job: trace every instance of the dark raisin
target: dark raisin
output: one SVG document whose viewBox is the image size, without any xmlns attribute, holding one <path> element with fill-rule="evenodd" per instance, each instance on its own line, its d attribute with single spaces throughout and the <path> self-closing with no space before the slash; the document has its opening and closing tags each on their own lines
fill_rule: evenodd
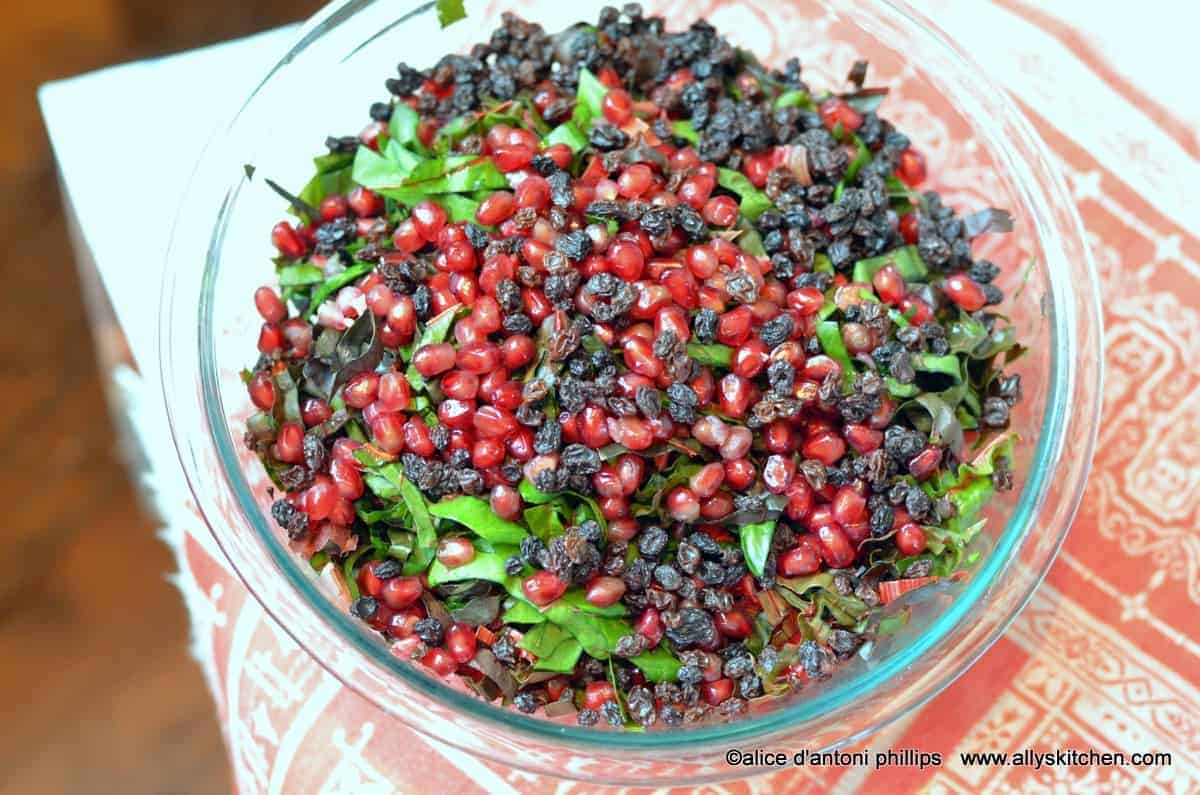
<svg viewBox="0 0 1200 795">
<path fill-rule="evenodd" d="M 649 558 L 656 558 L 661 555 L 667 544 L 668 538 L 666 531 L 662 528 L 657 526 L 651 526 L 642 530 L 638 538 L 638 549 L 643 556 Z"/>
</svg>

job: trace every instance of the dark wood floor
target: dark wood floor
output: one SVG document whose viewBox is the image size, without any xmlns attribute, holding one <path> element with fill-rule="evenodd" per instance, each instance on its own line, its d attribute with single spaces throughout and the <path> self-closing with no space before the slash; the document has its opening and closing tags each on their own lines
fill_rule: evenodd
<svg viewBox="0 0 1200 795">
<path fill-rule="evenodd" d="M 217 793 L 230 791 L 227 765 L 213 711 L 199 670 L 187 655 L 188 621 L 177 593 L 165 578 L 173 566 L 122 471 L 103 397 L 56 186 L 53 163 L 35 104 L 35 88 L 42 82 L 115 63 L 183 49 L 268 28 L 307 15 L 319 5 L 311 0 L 209 0 L 203 3 L 150 0 L 62 0 L 56 3 L 11 3 L 0 31 L 0 136 L 0 222 L 3 331 L 0 335 L 0 384 L 6 409 L 0 414 L 0 506 L 0 550 L 0 772 L 1 793 Z"/>
</svg>

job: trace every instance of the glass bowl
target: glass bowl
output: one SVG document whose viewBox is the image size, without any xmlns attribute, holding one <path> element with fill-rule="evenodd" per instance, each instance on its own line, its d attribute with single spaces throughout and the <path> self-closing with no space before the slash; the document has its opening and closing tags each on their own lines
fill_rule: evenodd
<svg viewBox="0 0 1200 795">
<path fill-rule="evenodd" d="M 330 4 L 303 27 L 291 48 L 220 131 L 196 168 L 173 234 L 162 301 L 161 356 L 164 396 L 181 462 L 199 510 L 238 574 L 274 620 L 331 673 L 398 721 L 467 752 L 530 771 L 607 782 L 678 784 L 747 776 L 753 770 L 724 763 L 727 749 L 834 749 L 867 736 L 924 704 L 970 666 L 1009 625 L 1047 571 L 1071 523 L 1089 470 L 1100 405 L 1101 361 L 1097 282 L 1078 216 L 1048 151 L 1008 96 L 928 20 L 902 3 L 824 0 L 687 3 L 655 0 L 644 5 L 677 29 L 702 16 L 772 66 L 798 54 L 813 89 L 840 89 L 854 60 L 870 60 L 868 83 L 892 89 L 880 112 L 910 136 L 929 159 L 930 182 L 956 210 L 1004 207 L 1014 216 L 1015 232 L 976 240 L 975 253 L 1001 265 L 1008 310 L 1030 352 L 1017 363 L 1026 392 L 1011 421 L 1021 437 L 1016 456 L 1017 489 L 998 496 L 988 508 L 989 525 L 975 546 L 983 555 L 962 581 L 945 581 L 904 598 L 912 618 L 901 632 L 874 645 L 827 681 L 756 708 L 736 722 L 636 733 L 584 729 L 495 707 L 391 655 L 387 644 L 353 617 L 306 563 L 291 554 L 269 514 L 268 479 L 241 440 L 250 405 L 238 372 L 253 358 L 258 325 L 251 298 L 254 287 L 274 280 L 267 232 L 285 208 L 264 181 L 265 176 L 291 187 L 305 183 L 326 135 L 356 132 L 400 59 L 424 67 L 448 51 L 465 51 L 498 23 L 499 8 L 472 6 L 470 18 L 441 31 L 430 3 L 353 0 Z M 556 31 L 579 19 L 595 20 L 603 3 L 521 2 L 503 6 Z"/>
</svg>

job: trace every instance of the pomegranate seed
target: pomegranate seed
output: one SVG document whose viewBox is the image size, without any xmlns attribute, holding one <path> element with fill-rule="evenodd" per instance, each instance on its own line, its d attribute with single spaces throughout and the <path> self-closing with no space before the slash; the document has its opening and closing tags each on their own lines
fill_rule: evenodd
<svg viewBox="0 0 1200 795">
<path fill-rule="evenodd" d="M 386 605 L 395 610 L 401 610 L 415 603 L 420 597 L 423 590 L 421 578 L 413 576 L 400 576 L 391 578 L 383 582 L 379 596 Z"/>
<path fill-rule="evenodd" d="M 409 218 L 399 223 L 393 233 L 392 238 L 393 244 L 399 251 L 407 253 L 414 253 L 424 246 L 425 240 L 413 219 Z"/>
<path fill-rule="evenodd" d="M 528 600 L 538 606 L 546 606 L 560 597 L 566 591 L 567 585 L 552 572 L 546 570 L 542 570 L 525 579 L 522 583 L 522 591 Z"/>
<path fill-rule="evenodd" d="M 304 430 L 299 423 L 285 422 L 280 427 L 274 446 L 274 457 L 283 463 L 299 464 L 304 462 L 303 447 Z"/>
<path fill-rule="evenodd" d="M 723 413 L 730 417 L 739 418 L 744 415 L 751 402 L 752 394 L 752 386 L 750 381 L 734 373 L 728 373 L 717 383 L 718 402 Z"/>
<path fill-rule="evenodd" d="M 645 255 L 638 244 L 629 240 L 619 239 L 610 245 L 607 254 L 611 272 L 624 281 L 631 282 L 635 281 L 641 276 L 645 261 Z"/>
<path fill-rule="evenodd" d="M 795 464 L 791 456 L 775 455 L 768 456 L 763 468 L 763 481 L 769 491 L 778 494 L 784 494 L 791 485 L 795 475 Z"/>
<path fill-rule="evenodd" d="M 842 99 L 835 98 L 826 101 L 819 108 L 819 114 L 825 127 L 832 130 L 840 123 L 842 128 L 850 132 L 855 132 L 861 126 L 863 119 L 861 114 Z"/>
<path fill-rule="evenodd" d="M 585 597 L 587 602 L 598 607 L 606 607 L 617 603 L 625 593 L 626 585 L 621 578 L 610 576 L 602 576 L 594 579 L 588 584 Z"/>
<path fill-rule="evenodd" d="M 620 518 L 609 522 L 608 529 L 608 537 L 610 541 L 630 541 L 640 530 L 640 526 L 636 519 L 628 518 Z"/>
<path fill-rule="evenodd" d="M 801 536 L 798 540 L 797 546 L 781 555 L 778 561 L 777 568 L 779 575 L 786 577 L 801 577 L 817 573 L 821 567 L 821 555 L 818 547 L 809 536 Z"/>
<path fill-rule="evenodd" d="M 318 208 L 321 219 L 326 222 L 335 220 L 344 217 L 348 214 L 350 209 L 349 204 L 345 196 L 338 194 L 326 196 L 321 202 Z"/>
<path fill-rule="evenodd" d="M 638 417 L 622 417 L 618 418 L 608 418 L 606 422 L 608 432 L 613 441 L 633 451 L 640 451 L 650 447 L 654 440 L 652 430 L 645 420 Z"/>
<path fill-rule="evenodd" d="M 257 289 L 254 294 L 254 302 L 257 310 L 266 323 L 279 324 L 286 318 L 287 310 L 279 296 L 272 288 L 264 286 Z"/>
<path fill-rule="evenodd" d="M 281 221 L 272 228 L 271 235 L 272 242 L 283 257 L 294 259 L 302 257 L 308 251 L 308 244 L 296 229 L 286 222 Z"/>
<path fill-rule="evenodd" d="M 342 499 L 354 500 L 360 498 L 365 491 L 365 486 L 355 462 L 337 458 L 333 458 L 329 464 L 330 475 Z"/>
<path fill-rule="evenodd" d="M 942 450 L 935 445 L 929 444 L 908 463 L 908 472 L 918 480 L 923 480 L 931 476 L 936 470 L 942 459 Z"/>
<path fill-rule="evenodd" d="M 666 501 L 666 508 L 671 517 L 677 521 L 688 522 L 695 521 L 699 516 L 699 501 L 697 495 L 687 487 L 679 486 L 667 494 Z"/>
<path fill-rule="evenodd" d="M 609 464 L 604 464 L 599 471 L 593 477 L 593 486 L 600 497 L 620 497 L 625 495 L 619 478 L 614 468 Z"/>
<path fill-rule="evenodd" d="M 384 202 L 382 197 L 367 188 L 361 187 L 355 187 L 348 196 L 347 201 L 351 210 L 359 217 L 371 217 L 379 215 L 384 209 Z"/>
<path fill-rule="evenodd" d="M 427 378 L 440 374 L 450 369 L 455 365 L 456 353 L 453 346 L 448 343 L 434 343 L 422 346 L 413 354 L 412 363 L 417 372 Z"/>
<path fill-rule="evenodd" d="M 470 539 L 463 537 L 449 536 L 441 539 L 436 551 L 437 560 L 447 568 L 455 568 L 471 562 L 475 556 L 475 548 Z"/>
<path fill-rule="evenodd" d="M 405 422 L 403 427 L 404 447 L 410 452 L 422 457 L 429 457 L 434 453 L 435 449 L 428 427 L 420 416 L 412 416 Z"/>
<path fill-rule="evenodd" d="M 900 217 L 898 225 L 899 232 L 907 244 L 911 245 L 918 243 L 919 237 L 919 221 L 917 213 L 911 212 Z"/>
<path fill-rule="evenodd" d="M 540 212 L 549 207 L 551 198 L 551 187 L 544 177 L 537 176 L 528 176 L 516 187 L 515 194 L 516 205 L 518 209 L 530 208 Z"/>
<path fill-rule="evenodd" d="M 795 450 L 796 446 L 795 434 L 790 423 L 785 420 L 775 420 L 767 425 L 763 431 L 763 439 L 764 445 L 769 452 L 780 454 L 790 454 Z"/>
<path fill-rule="evenodd" d="M 445 399 L 438 405 L 437 416 L 440 423 L 452 429 L 465 430 L 472 428 L 476 412 L 474 401 L 469 401 L 450 399 Z"/>
<path fill-rule="evenodd" d="M 816 530 L 816 534 L 823 559 L 832 568 L 845 568 L 853 562 L 855 557 L 855 552 L 842 528 L 836 524 L 831 523 L 819 526 Z"/>
<path fill-rule="evenodd" d="M 740 346 L 748 339 L 751 328 L 752 314 L 750 308 L 745 306 L 740 306 L 735 309 L 725 313 L 718 319 L 717 334 L 717 339 L 720 343 L 734 347 Z"/>
<path fill-rule="evenodd" d="M 801 479 L 794 479 L 791 486 L 786 493 L 788 497 L 788 501 L 785 507 L 785 511 L 790 519 L 797 521 L 804 520 L 813 506 L 813 496 L 811 488 L 805 480 Z"/>
<path fill-rule="evenodd" d="M 720 491 L 711 497 L 702 502 L 700 508 L 700 512 L 701 518 L 709 521 L 713 521 L 722 519 L 729 515 L 733 510 L 733 500 L 731 495 L 726 492 Z"/>
<path fill-rule="evenodd" d="M 471 626 L 461 622 L 454 622 L 445 633 L 445 649 L 453 659 L 460 664 L 468 663 L 474 658 L 477 647 L 477 642 L 475 632 Z"/>
<path fill-rule="evenodd" d="M 583 699 L 583 706 L 588 709 L 599 710 L 605 703 L 616 700 L 616 695 L 613 686 L 608 681 L 601 679 L 587 683 Z"/>
<path fill-rule="evenodd" d="M 699 418 L 691 427 L 691 435 L 702 444 L 709 447 L 718 447 L 724 443 L 729 435 L 729 427 L 718 417 L 710 415 Z"/>
<path fill-rule="evenodd" d="M 363 409 L 375 401 L 379 390 L 380 378 L 375 372 L 365 372 L 351 378 L 343 388 L 343 399 L 347 406 L 354 408 Z"/>
<path fill-rule="evenodd" d="M 641 483 L 644 472 L 644 463 L 642 457 L 631 454 L 624 454 L 617 458 L 615 470 L 624 495 L 631 495 L 637 490 Z"/>
<path fill-rule="evenodd" d="M 394 371 L 383 374 L 378 380 L 378 392 L 377 403 L 379 408 L 385 411 L 402 411 L 408 408 L 411 397 L 411 387 L 404 374 Z"/>
<path fill-rule="evenodd" d="M 850 486 L 842 486 L 837 492 L 831 504 L 831 510 L 834 521 L 844 526 L 848 524 L 862 522 L 867 518 L 867 505 L 866 498 Z"/>
<path fill-rule="evenodd" d="M 248 391 L 251 399 L 255 406 L 264 411 L 270 411 L 275 404 L 276 392 L 274 381 L 266 370 L 256 371 L 248 383 Z"/>
<path fill-rule="evenodd" d="M 879 270 L 871 280 L 876 293 L 885 304 L 896 305 L 905 297 L 906 286 L 903 278 L 895 266 L 889 263 Z"/>
<path fill-rule="evenodd" d="M 421 663 L 432 670 L 436 674 L 441 677 L 447 677 L 457 669 L 457 663 L 453 656 L 445 650 L 440 648 L 433 648 L 428 650 L 421 659 Z"/>
<path fill-rule="evenodd" d="M 652 343 L 644 338 L 629 338 L 623 346 L 623 355 L 626 366 L 633 371 L 650 378 L 655 378 L 662 373 L 662 362 L 654 355 Z"/>
<path fill-rule="evenodd" d="M 897 548 L 903 555 L 910 556 L 919 555 L 926 549 L 927 541 L 924 529 L 916 523 L 908 522 L 901 526 L 897 532 L 894 540 Z"/>
<path fill-rule="evenodd" d="M 715 681 L 705 682 L 700 689 L 705 702 L 711 706 L 717 706 L 728 700 L 733 695 L 734 689 L 734 684 L 733 680 L 726 678 L 722 678 Z"/>
<path fill-rule="evenodd" d="M 602 513 L 607 520 L 621 519 L 629 516 L 629 507 L 628 500 L 621 496 L 603 498 L 598 503 Z"/>
<path fill-rule="evenodd" d="M 304 511 L 312 523 L 327 519 L 332 512 L 338 498 L 337 490 L 329 476 L 321 475 L 314 479 L 314 483 L 304 492 Z"/>
<path fill-rule="evenodd" d="M 702 218 L 711 225 L 721 227 L 730 227 L 736 223 L 739 213 L 738 203 L 728 196 L 719 196 L 708 199 L 701 211 Z"/>
<path fill-rule="evenodd" d="M 735 426 L 729 430 L 728 436 L 718 449 L 723 460 L 728 461 L 744 458 L 749 452 L 753 441 L 753 433 L 749 428 L 742 426 Z"/>
<path fill-rule="evenodd" d="M 947 277 L 943 285 L 943 291 L 950 300 L 965 311 L 973 312 L 983 308 L 986 303 L 986 298 L 982 288 L 965 273 L 956 273 Z"/>
<path fill-rule="evenodd" d="M 713 496 L 724 482 L 726 477 L 724 464 L 718 462 L 713 462 L 704 466 L 689 479 L 688 486 L 696 496 L 703 499 Z"/>
<path fill-rule="evenodd" d="M 284 345 L 284 337 L 281 329 L 278 325 L 269 323 L 264 323 L 261 328 L 257 344 L 258 350 L 263 353 L 268 354 L 282 349 Z"/>
<path fill-rule="evenodd" d="M 490 506 L 496 515 L 509 521 L 515 521 L 521 517 L 522 499 L 517 490 L 509 486 L 497 485 L 491 491 L 489 500 Z M 494 466 L 502 462 L 502 460 L 487 465 Z M 503 456 L 503 448 L 500 446 L 501 456 Z M 483 439 L 476 445 L 483 444 Z"/>
<path fill-rule="evenodd" d="M 476 431 L 482 438 L 506 438 L 518 428 L 519 424 L 515 416 L 510 412 L 491 406 L 485 406 L 474 412 L 473 422 Z"/>
<path fill-rule="evenodd" d="M 479 393 L 480 382 L 478 376 L 473 373 L 457 370 L 452 370 L 443 375 L 440 381 L 441 388 L 447 397 L 459 400 L 473 400 Z"/>
<path fill-rule="evenodd" d="M 529 165 L 534 155 L 534 150 L 530 147 L 518 145 L 518 146 L 502 146 L 494 152 L 492 159 L 498 169 L 505 173 L 517 171 Z"/>
<path fill-rule="evenodd" d="M 744 639 L 751 634 L 752 628 L 749 620 L 741 610 L 735 609 L 729 611 L 719 612 L 715 615 L 715 624 L 717 629 L 723 636 L 737 640 Z"/>
<path fill-rule="evenodd" d="M 914 188 L 920 185 L 926 177 L 926 165 L 924 155 L 910 146 L 901 152 L 899 156 L 896 171 L 897 176 L 910 187 Z"/>
<path fill-rule="evenodd" d="M 883 433 L 864 424 L 847 424 L 843 432 L 846 440 L 861 456 L 878 449 L 882 445 Z"/>
<path fill-rule="evenodd" d="M 802 446 L 802 454 L 804 458 L 816 460 L 828 466 L 833 465 L 845 454 L 845 442 L 833 432 L 828 430 L 823 430 L 807 437 Z"/>
<path fill-rule="evenodd" d="M 447 220 L 446 211 L 439 205 L 434 202 L 426 200 L 418 203 L 412 207 L 410 217 L 417 232 L 424 241 L 431 242 L 435 241 L 438 234 L 445 225 Z"/>
<path fill-rule="evenodd" d="M 632 101 L 628 93 L 622 89 L 614 88 L 607 92 L 604 96 L 601 103 L 601 110 L 607 120 L 618 126 L 622 126 L 632 118 Z"/>
<path fill-rule="evenodd" d="M 635 624 L 635 632 L 645 638 L 649 647 L 653 648 L 657 646 L 665 633 L 665 629 L 661 619 L 661 615 L 655 607 L 648 607 L 639 617 Z"/>
<path fill-rule="evenodd" d="M 748 340 L 735 351 L 732 365 L 732 369 L 735 374 L 747 379 L 754 378 L 765 368 L 769 359 L 768 348 L 762 340 L 756 337 Z"/>
<path fill-rule="evenodd" d="M 511 370 L 515 370 L 530 363 L 536 354 L 536 346 L 532 338 L 524 334 L 515 334 L 506 338 L 500 347 L 501 359 L 503 366 Z"/>
<path fill-rule="evenodd" d="M 301 416 L 306 426 L 312 427 L 328 420 L 332 415 L 332 409 L 327 402 L 318 398 L 310 398 L 305 399 L 301 405 Z"/>
</svg>

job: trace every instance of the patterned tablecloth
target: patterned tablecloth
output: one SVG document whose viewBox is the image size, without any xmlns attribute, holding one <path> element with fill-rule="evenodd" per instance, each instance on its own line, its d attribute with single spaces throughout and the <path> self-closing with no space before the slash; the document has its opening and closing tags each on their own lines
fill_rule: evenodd
<svg viewBox="0 0 1200 795">
<path fill-rule="evenodd" d="M 940 767 L 795 769 L 711 789 L 732 792 L 1200 792 L 1200 456 L 1200 191 L 1200 105 L 1176 105 L 1176 98 L 1195 101 L 1194 89 L 1167 74 L 1194 80 L 1197 62 L 1179 63 L 1178 33 L 1156 53 L 1122 50 L 1124 26 L 1145 27 L 1079 0 L 1056 2 L 1056 16 L 1010 0 L 993 3 L 939 1 L 920 4 L 1014 94 L 1058 157 L 1089 233 L 1103 288 L 1107 352 L 1104 414 L 1095 465 L 1075 527 L 1045 584 L 1005 637 L 966 675 L 914 716 L 870 743 L 873 748 L 915 748 L 943 754 Z M 296 647 L 246 592 L 193 514 L 179 509 L 181 489 L 172 452 L 159 445 L 147 447 L 151 472 L 146 481 L 166 519 L 163 536 L 179 553 L 175 578 L 192 614 L 195 650 L 221 714 L 238 790 L 244 792 L 409 793 L 572 791 L 587 785 L 535 777 L 475 759 L 401 728 L 350 692 Z M 146 301 L 130 300 L 129 260 L 103 227 L 114 184 L 135 192 L 130 180 L 97 180 L 94 153 L 121 130 L 75 135 L 66 121 L 120 93 L 173 101 L 166 87 L 214 58 L 239 59 L 253 75 L 287 36 L 276 32 L 255 48 L 243 42 L 150 65 L 140 64 L 48 86 L 41 97 L 73 210 L 141 372 L 117 367 L 114 376 L 145 437 L 162 439 L 154 362 Z M 957 752 L 1066 749 L 1171 753 L 1171 763 L 1145 766 L 965 766 Z M 217 87 L 198 85 L 189 102 L 217 101 Z M 126 126 L 137 127 L 137 113 L 160 112 L 162 104 L 140 101 Z M 771 0 L 748 3 L 766 14 Z"/>
</svg>

